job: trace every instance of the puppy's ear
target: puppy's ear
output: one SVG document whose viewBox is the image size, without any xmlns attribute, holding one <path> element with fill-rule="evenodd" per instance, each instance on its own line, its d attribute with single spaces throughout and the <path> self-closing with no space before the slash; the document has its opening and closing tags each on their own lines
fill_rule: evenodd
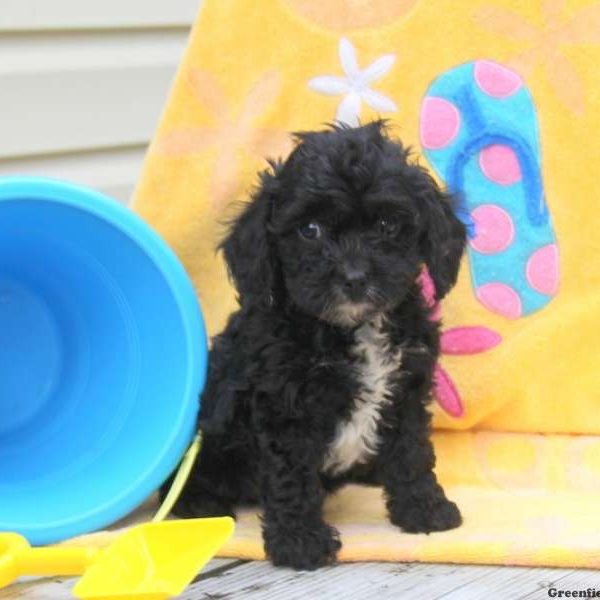
<svg viewBox="0 0 600 600">
<path fill-rule="evenodd" d="M 420 243 L 422 255 L 436 288 L 436 296 L 438 300 L 444 297 L 456 282 L 466 241 L 466 229 L 463 223 L 457 218 L 453 207 L 454 199 L 448 194 L 442 191 L 432 177 L 423 168 L 419 167 L 420 173 L 420 183 L 418 187 L 417 198 L 420 204 L 420 213 L 423 225 Z"/>
<path fill-rule="evenodd" d="M 279 165 L 273 163 L 270 169 L 260 174 L 260 184 L 252 198 L 232 224 L 229 233 L 220 245 L 232 280 L 238 291 L 240 303 L 257 302 L 268 305 L 272 302 L 276 284 L 278 265 L 269 232 L 269 226 L 273 204 L 278 190 L 277 172 Z"/>
</svg>

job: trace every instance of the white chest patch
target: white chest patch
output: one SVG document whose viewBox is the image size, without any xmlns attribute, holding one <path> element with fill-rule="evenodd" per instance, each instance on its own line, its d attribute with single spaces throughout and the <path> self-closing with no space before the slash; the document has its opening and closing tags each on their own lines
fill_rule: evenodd
<svg viewBox="0 0 600 600">
<path fill-rule="evenodd" d="M 355 345 L 352 350 L 352 354 L 356 359 L 356 366 L 361 387 L 358 397 L 354 400 L 354 407 L 349 419 L 339 424 L 335 437 L 329 447 L 322 470 L 334 474 L 343 473 L 356 464 L 364 463 L 377 452 L 379 444 L 378 427 L 382 407 L 389 403 L 392 383 L 400 371 L 401 359 L 400 348 L 394 351 L 390 348 L 389 339 L 382 329 L 380 319 L 363 325 L 355 332 Z"/>
</svg>

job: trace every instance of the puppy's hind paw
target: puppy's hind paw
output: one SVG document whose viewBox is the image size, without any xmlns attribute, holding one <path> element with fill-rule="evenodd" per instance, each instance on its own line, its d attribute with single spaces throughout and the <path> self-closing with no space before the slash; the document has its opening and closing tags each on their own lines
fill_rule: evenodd
<svg viewBox="0 0 600 600">
<path fill-rule="evenodd" d="M 462 517 L 456 504 L 443 497 L 432 502 L 416 502 L 410 506 L 403 506 L 401 511 L 390 511 L 390 519 L 393 524 L 398 526 L 408 533 L 429 533 L 437 531 L 443 531 L 455 528 L 462 524 Z"/>
<path fill-rule="evenodd" d="M 323 522 L 311 527 L 309 523 L 297 526 L 287 527 L 265 525 L 264 530 L 265 552 L 275 566 L 290 567 L 299 570 L 314 570 L 318 568 L 335 562 L 337 553 L 341 546 L 337 530 Z"/>
</svg>

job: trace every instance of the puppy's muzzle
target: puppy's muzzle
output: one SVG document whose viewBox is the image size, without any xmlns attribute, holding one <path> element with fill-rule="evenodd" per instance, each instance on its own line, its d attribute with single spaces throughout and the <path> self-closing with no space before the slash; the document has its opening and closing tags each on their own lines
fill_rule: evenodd
<svg viewBox="0 0 600 600">
<path fill-rule="evenodd" d="M 367 275 L 364 270 L 356 269 L 346 271 L 343 286 L 343 291 L 348 298 L 352 300 L 359 300 L 364 296 L 367 285 Z"/>
<path fill-rule="evenodd" d="M 345 297 L 352 302 L 363 300 L 368 286 L 369 280 L 368 266 L 362 261 L 354 260 L 343 263 L 340 269 L 341 275 L 341 288 Z"/>
</svg>

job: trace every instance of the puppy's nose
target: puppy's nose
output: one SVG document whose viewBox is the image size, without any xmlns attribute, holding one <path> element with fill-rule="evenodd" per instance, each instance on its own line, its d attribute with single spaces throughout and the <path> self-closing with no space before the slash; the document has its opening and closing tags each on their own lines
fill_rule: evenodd
<svg viewBox="0 0 600 600">
<path fill-rule="evenodd" d="M 345 278 L 344 285 L 344 290 L 353 295 L 361 293 L 365 290 L 367 278 L 365 270 L 360 269 L 347 269 L 344 273 Z"/>
</svg>

